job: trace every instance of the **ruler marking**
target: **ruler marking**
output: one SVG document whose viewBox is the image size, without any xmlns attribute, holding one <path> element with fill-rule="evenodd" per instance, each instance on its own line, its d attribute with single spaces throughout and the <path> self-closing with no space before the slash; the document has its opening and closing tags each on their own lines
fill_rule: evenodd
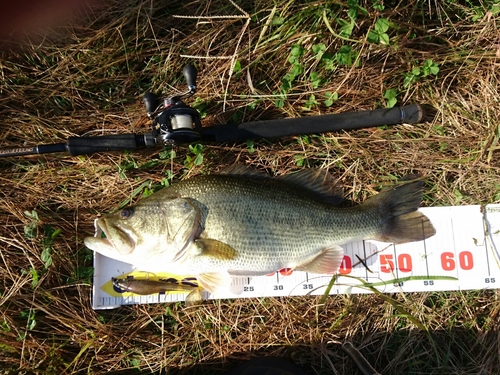
<svg viewBox="0 0 500 375">
<path fill-rule="evenodd" d="M 491 277 L 490 265 L 488 251 L 488 243 L 487 234 L 485 231 L 484 236 L 484 241 L 483 239 L 484 248 L 486 256 L 486 260 L 488 272 L 488 276 Z"/>
<path fill-rule="evenodd" d="M 488 276 L 491 277 L 491 274 L 488 250 L 488 245 L 490 242 L 490 229 L 489 224 L 487 218 L 487 214 L 486 207 L 482 206 L 481 205 L 482 223 L 484 237 L 483 242 L 486 255 L 487 264 L 488 272 Z"/>
<path fill-rule="evenodd" d="M 426 242 L 424 239 L 423 244 L 425 257 L 424 255 L 425 262 L 426 272 L 428 278 L 430 277 L 429 270 L 428 262 L 428 258 Z"/>
<path fill-rule="evenodd" d="M 425 258 L 425 260 L 426 274 L 429 279 L 430 273 L 429 275 L 428 258 L 426 242 L 426 238 L 425 240 L 424 238 L 423 243 Z M 425 230 L 424 228 L 425 226 L 424 221 L 422 219 L 422 231 L 424 234 Z"/>
<path fill-rule="evenodd" d="M 393 245 L 394 263 L 395 275 L 396 279 L 399 279 L 399 267 L 397 255 L 396 246 L 393 242 L 392 247 Z"/>
<path fill-rule="evenodd" d="M 367 257 L 366 252 L 366 247 L 365 240 L 362 240 L 362 243 L 364 256 L 365 262 Z M 368 283 L 368 270 L 366 266 L 364 267 L 365 269 L 365 279 Z"/>
<path fill-rule="evenodd" d="M 452 239 L 454 255 L 454 259 L 458 260 L 457 253 L 456 240 L 455 236 L 454 223 L 453 216 L 451 216 L 450 219 L 451 227 Z M 463 290 L 462 288 L 462 284 L 460 278 L 460 274 L 459 270 L 460 268 L 459 266 L 455 266 L 456 272 L 456 276 L 458 280 L 458 290 Z"/>
</svg>

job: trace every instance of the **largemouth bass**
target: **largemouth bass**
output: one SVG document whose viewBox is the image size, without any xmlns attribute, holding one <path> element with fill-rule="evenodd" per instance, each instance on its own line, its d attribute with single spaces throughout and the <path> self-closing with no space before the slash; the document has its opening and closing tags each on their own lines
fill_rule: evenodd
<svg viewBox="0 0 500 375">
<path fill-rule="evenodd" d="M 340 245 L 361 239 L 400 243 L 423 240 L 435 234 L 435 230 L 427 217 L 418 211 L 422 196 L 423 180 L 405 181 L 370 198 L 360 205 L 346 208 L 338 207 L 339 197 L 328 174 L 318 171 L 308 170 L 278 178 L 240 168 L 234 168 L 225 174 L 200 176 L 182 181 L 140 200 L 136 205 L 96 219 L 96 228 L 104 233 L 106 238 L 98 236 L 85 238 L 85 246 L 108 257 L 131 264 L 139 270 L 153 273 L 161 271 L 195 276 L 203 288 L 210 292 L 229 286 L 232 277 L 263 275 L 286 268 L 322 274 L 336 273 L 343 259 L 343 250 Z"/>
</svg>

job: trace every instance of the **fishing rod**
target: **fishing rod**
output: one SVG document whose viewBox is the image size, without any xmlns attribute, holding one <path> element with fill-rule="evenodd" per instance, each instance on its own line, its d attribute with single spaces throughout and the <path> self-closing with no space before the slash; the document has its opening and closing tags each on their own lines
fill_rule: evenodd
<svg viewBox="0 0 500 375">
<path fill-rule="evenodd" d="M 196 93 L 197 69 L 191 65 L 186 65 L 183 69 L 183 74 L 189 89 L 182 94 L 169 97 L 162 101 L 157 95 L 149 92 L 145 94 L 144 99 L 147 114 L 152 122 L 152 131 L 144 134 L 133 133 L 101 136 L 68 137 L 67 142 L 62 143 L 0 149 L 0 157 L 7 157 L 60 152 L 67 152 L 72 156 L 112 151 L 131 150 L 147 147 L 172 146 L 179 144 L 198 142 L 226 143 L 253 139 L 270 138 L 331 132 L 405 123 L 413 124 L 422 122 L 426 113 L 420 104 L 412 104 L 399 107 L 333 114 L 248 122 L 239 124 L 226 124 L 203 128 L 198 111 L 182 101 Z"/>
</svg>

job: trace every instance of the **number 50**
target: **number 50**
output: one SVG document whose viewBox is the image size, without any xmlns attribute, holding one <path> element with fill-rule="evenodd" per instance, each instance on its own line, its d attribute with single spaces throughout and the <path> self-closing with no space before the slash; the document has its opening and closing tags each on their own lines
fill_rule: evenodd
<svg viewBox="0 0 500 375">
<path fill-rule="evenodd" d="M 386 273 L 394 272 L 395 268 L 394 257 L 392 254 L 387 254 L 385 255 L 380 255 L 380 271 Z M 398 255 L 397 262 L 398 270 L 402 272 L 412 272 L 412 259 L 410 254 L 403 253 Z"/>
</svg>

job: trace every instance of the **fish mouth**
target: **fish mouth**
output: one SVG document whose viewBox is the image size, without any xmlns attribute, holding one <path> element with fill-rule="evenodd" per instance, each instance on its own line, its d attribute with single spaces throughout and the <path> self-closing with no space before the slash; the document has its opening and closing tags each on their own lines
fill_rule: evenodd
<svg viewBox="0 0 500 375">
<path fill-rule="evenodd" d="M 95 231 L 94 237 L 87 237 L 84 241 L 86 246 L 92 250 L 108 255 L 110 251 L 114 250 L 116 252 L 121 255 L 126 255 L 132 253 L 136 246 L 136 242 L 132 236 L 130 228 L 120 225 L 121 226 L 111 224 L 107 222 L 106 218 L 99 218 L 94 221 Z M 105 237 L 102 237 L 103 233 Z"/>
</svg>

